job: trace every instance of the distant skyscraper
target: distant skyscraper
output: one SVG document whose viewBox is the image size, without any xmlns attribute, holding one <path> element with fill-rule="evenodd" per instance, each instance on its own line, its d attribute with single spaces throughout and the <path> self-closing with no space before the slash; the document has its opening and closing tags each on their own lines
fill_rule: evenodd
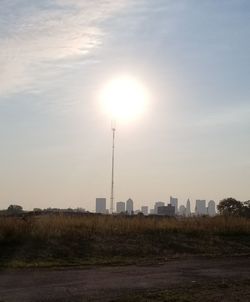
<svg viewBox="0 0 250 302">
<path fill-rule="evenodd" d="M 211 200 L 208 202 L 207 213 L 209 216 L 214 216 L 216 215 L 215 202 L 212 200 Z"/>
<path fill-rule="evenodd" d="M 206 204 L 206 200 L 196 200 L 195 214 L 199 216 L 200 215 L 206 215 L 207 213 Z"/>
<path fill-rule="evenodd" d="M 144 215 L 148 215 L 148 206 L 142 206 L 141 209 L 141 211 Z"/>
<path fill-rule="evenodd" d="M 184 205 L 181 205 L 179 208 L 179 215 L 184 216 L 186 215 L 186 209 Z"/>
<path fill-rule="evenodd" d="M 125 213 L 125 202 L 117 202 L 116 205 L 116 212 L 119 213 Z"/>
<path fill-rule="evenodd" d="M 174 216 L 175 214 L 175 207 L 169 204 L 166 206 L 159 206 L 157 209 L 157 213 L 158 215 L 167 216 Z"/>
<path fill-rule="evenodd" d="M 187 217 L 191 216 L 191 208 L 190 201 L 188 198 L 186 205 L 186 215 Z"/>
<path fill-rule="evenodd" d="M 96 213 L 100 213 L 105 214 L 106 212 L 106 198 L 96 198 Z"/>
<path fill-rule="evenodd" d="M 133 200 L 129 198 L 126 202 L 126 211 L 129 215 L 133 214 Z"/>
<path fill-rule="evenodd" d="M 158 214 L 158 207 L 163 206 L 165 206 L 165 203 L 160 201 L 159 202 L 155 202 L 154 210 L 154 214 Z"/>
<path fill-rule="evenodd" d="M 175 197 L 170 196 L 170 204 L 175 207 L 175 214 L 179 213 L 178 212 L 178 198 L 173 198 Z"/>
<path fill-rule="evenodd" d="M 155 214 L 155 209 L 150 209 L 150 213 L 151 215 Z"/>
</svg>

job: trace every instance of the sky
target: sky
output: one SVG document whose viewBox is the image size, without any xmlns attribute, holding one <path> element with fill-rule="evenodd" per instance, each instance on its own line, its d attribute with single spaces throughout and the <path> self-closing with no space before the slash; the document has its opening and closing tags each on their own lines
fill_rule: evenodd
<svg viewBox="0 0 250 302">
<path fill-rule="evenodd" d="M 241 200 L 250 200 L 250 2 L 246 0 L 163 0 L 49 0 L 1 0 L 0 21 L 0 171 L 0 208 L 5 208 L 10 204 L 20 204 L 26 209 L 54 207 L 75 208 L 79 207 L 94 210 L 96 197 L 106 197 L 109 203 L 111 180 L 111 145 L 112 141 L 110 119 L 100 106 L 99 94 L 105 82 L 122 74 L 130 74 L 141 82 L 149 93 L 149 105 L 144 115 L 135 120 L 116 124 L 115 183 L 115 201 L 124 201 L 131 196 L 137 209 L 143 204 L 152 206 L 155 201 L 169 201 L 169 195 L 179 197 L 179 204 L 184 204 L 189 197 L 193 208 L 196 199 L 219 200 L 231 196 Z"/>
</svg>

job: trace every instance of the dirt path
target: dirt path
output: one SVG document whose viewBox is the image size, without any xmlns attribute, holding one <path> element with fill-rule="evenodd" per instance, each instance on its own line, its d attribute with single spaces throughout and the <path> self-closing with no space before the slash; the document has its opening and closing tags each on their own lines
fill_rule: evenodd
<svg viewBox="0 0 250 302">
<path fill-rule="evenodd" d="M 94 267 L 82 269 L 59 269 L 55 270 L 41 269 L 17 270 L 0 271 L 0 302 L 10 302 L 63 301 L 110 301 L 123 294 L 138 291 L 138 292 L 150 289 L 164 289 L 203 282 L 221 282 L 224 280 L 250 280 L 250 258 L 244 258 L 225 258 L 215 259 L 197 258 L 181 260 L 173 260 L 160 265 L 150 266 L 98 267 Z"/>
</svg>

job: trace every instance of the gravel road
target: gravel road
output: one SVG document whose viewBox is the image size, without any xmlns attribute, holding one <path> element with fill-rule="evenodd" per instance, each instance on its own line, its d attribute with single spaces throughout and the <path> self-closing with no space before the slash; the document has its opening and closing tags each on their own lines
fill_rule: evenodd
<svg viewBox="0 0 250 302">
<path fill-rule="evenodd" d="M 155 289 L 164 289 L 202 282 L 221 282 L 224 280 L 250 280 L 250 257 L 233 257 L 231 258 L 194 258 L 179 260 L 172 260 L 161 264 L 148 266 L 116 266 L 76 268 L 54 269 L 37 269 L 5 270 L 0 271 L 0 302 L 38 302 L 47 301 L 52 302 L 77 301 L 110 301 L 115 299 L 125 293 Z"/>
</svg>

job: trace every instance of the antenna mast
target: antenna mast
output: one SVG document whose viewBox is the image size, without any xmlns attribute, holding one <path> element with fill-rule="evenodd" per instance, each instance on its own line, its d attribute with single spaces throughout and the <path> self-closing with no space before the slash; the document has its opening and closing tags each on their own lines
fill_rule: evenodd
<svg viewBox="0 0 250 302">
<path fill-rule="evenodd" d="M 115 123 L 116 122 L 112 121 L 111 129 L 112 131 L 112 168 L 111 185 L 111 189 L 110 206 L 110 213 L 112 214 L 114 211 L 114 163 L 115 141 L 115 134 L 116 128 Z"/>
</svg>

